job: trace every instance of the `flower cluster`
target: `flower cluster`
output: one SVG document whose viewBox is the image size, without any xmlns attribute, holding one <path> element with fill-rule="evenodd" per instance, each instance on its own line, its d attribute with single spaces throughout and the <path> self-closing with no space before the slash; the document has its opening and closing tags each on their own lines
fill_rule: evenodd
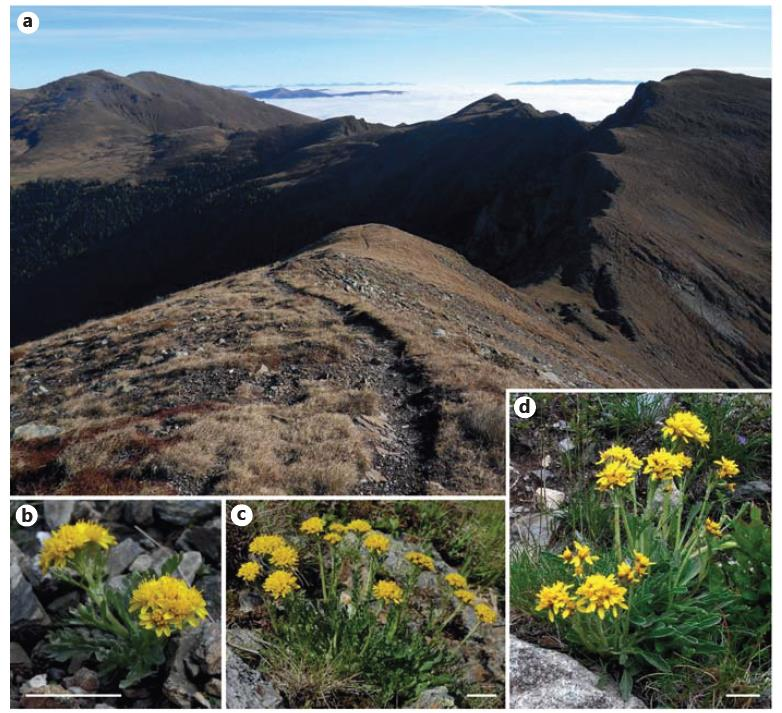
<svg viewBox="0 0 782 713">
<path fill-rule="evenodd" d="M 207 615 L 206 602 L 198 589 L 179 579 L 169 576 L 163 576 L 141 582 L 132 593 L 129 608 L 130 613 L 138 613 L 139 622 L 142 628 L 154 631 L 157 637 L 170 636 L 174 631 L 182 629 L 186 626 L 196 627 Z"/>
<path fill-rule="evenodd" d="M 692 458 L 683 453 L 679 452 L 674 453 L 664 448 L 658 448 L 645 458 L 646 465 L 643 469 L 643 473 L 649 475 L 650 479 L 656 481 L 672 481 L 674 477 L 681 477 L 685 468 L 691 468 L 693 463 Z"/>
<path fill-rule="evenodd" d="M 611 447 L 601 452 L 597 464 L 604 466 L 596 475 L 598 489 L 602 491 L 611 490 L 615 487 L 625 487 L 634 481 L 635 474 L 640 468 L 642 463 L 630 448 L 613 445 Z"/>
<path fill-rule="evenodd" d="M 736 486 L 732 479 L 739 475 L 740 469 L 738 465 L 735 461 L 723 456 L 719 459 L 714 461 L 714 465 L 718 466 L 715 475 L 719 480 L 724 481 L 729 491 L 734 492 Z"/>
<path fill-rule="evenodd" d="M 639 582 L 643 577 L 647 575 L 650 567 L 656 563 L 651 561 L 649 557 L 639 551 L 633 551 L 634 558 L 632 562 L 622 561 L 617 567 L 617 577 L 621 580 L 629 584 Z"/>
<path fill-rule="evenodd" d="M 566 563 L 572 566 L 576 576 L 580 577 L 584 575 L 584 565 L 594 565 L 600 558 L 592 553 L 590 547 L 582 544 L 574 539 L 573 546 L 575 551 L 571 551 L 567 546 L 559 557 Z"/>
<path fill-rule="evenodd" d="M 328 523 L 326 518 L 317 516 L 305 519 L 299 526 L 299 533 L 318 542 L 317 555 L 325 598 L 330 587 L 335 589 L 337 581 L 333 574 L 328 582 L 324 578 L 324 561 L 320 541 L 325 542 L 330 547 L 332 567 L 336 567 L 340 557 L 349 556 L 354 549 L 357 537 L 361 547 L 369 554 L 371 565 L 365 596 L 392 607 L 403 604 L 410 593 L 400 583 L 390 578 L 373 579 L 377 568 L 382 567 L 383 558 L 390 551 L 391 541 L 388 536 L 374 529 L 369 521 L 355 518 L 346 524 L 335 522 Z M 261 586 L 264 592 L 276 600 L 283 599 L 301 589 L 297 573 L 301 557 L 298 549 L 279 534 L 262 534 L 255 537 L 248 546 L 249 553 L 258 559 L 241 563 L 236 575 L 249 584 L 266 575 Z M 470 590 L 468 580 L 459 572 L 449 572 L 443 577 L 458 607 L 471 607 L 479 623 L 492 624 L 498 620 L 498 613 L 489 604 L 479 601 L 477 595 Z M 416 569 L 436 573 L 437 567 L 433 558 L 424 552 L 415 550 L 404 553 L 404 559 Z M 354 605 L 351 594 L 341 592 L 340 601 L 345 598 L 346 605 Z M 352 533 L 353 537 L 349 548 L 342 544 L 347 535 Z M 579 553 L 589 564 L 593 561 L 589 554 Z"/>
<path fill-rule="evenodd" d="M 666 419 L 662 431 L 663 436 L 669 439 L 673 442 L 680 440 L 687 444 L 692 440 L 701 446 L 705 446 L 709 444 L 710 440 L 710 434 L 703 423 L 698 416 L 688 411 L 677 411 Z"/>
<path fill-rule="evenodd" d="M 105 550 L 117 544 L 116 538 L 104 527 L 95 522 L 85 521 L 79 521 L 74 524 L 65 524 L 53 531 L 50 537 L 44 541 L 39 558 L 39 563 L 41 570 L 45 575 L 50 568 L 65 568 L 77 553 L 91 546 L 96 549 Z"/>
</svg>

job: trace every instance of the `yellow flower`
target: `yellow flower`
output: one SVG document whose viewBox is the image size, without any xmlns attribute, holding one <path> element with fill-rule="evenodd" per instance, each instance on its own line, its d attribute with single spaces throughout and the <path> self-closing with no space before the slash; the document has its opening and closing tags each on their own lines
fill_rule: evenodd
<svg viewBox="0 0 782 713">
<path fill-rule="evenodd" d="M 307 519 L 300 524 L 300 531 L 305 534 L 318 534 L 324 531 L 325 524 L 324 520 L 320 517 L 315 516 Z"/>
<path fill-rule="evenodd" d="M 262 555 L 268 555 L 276 549 L 286 544 L 285 539 L 278 535 L 263 534 L 255 537 L 249 544 L 248 551 L 253 554 Z"/>
<path fill-rule="evenodd" d="M 336 532 L 328 532 L 323 538 L 327 543 L 331 545 L 335 545 L 339 543 L 343 539 L 341 535 Z"/>
<path fill-rule="evenodd" d="M 354 519 L 347 524 L 346 529 L 349 531 L 355 532 L 359 534 L 364 534 L 370 531 L 372 528 L 370 524 L 367 520 L 361 519 Z"/>
<path fill-rule="evenodd" d="M 740 473 L 740 469 L 738 465 L 735 461 L 723 456 L 719 459 L 714 461 L 713 463 L 719 467 L 716 473 L 716 476 L 721 479 L 729 479 L 735 477 Z"/>
<path fill-rule="evenodd" d="M 364 546 L 371 552 L 377 554 L 381 554 L 388 551 L 390 544 L 389 539 L 380 533 L 376 532 L 372 532 L 365 536 L 363 542 Z"/>
<path fill-rule="evenodd" d="M 610 611 L 614 617 L 618 617 L 618 608 L 627 609 L 625 601 L 626 587 L 621 586 L 617 583 L 613 574 L 608 575 L 592 574 L 576 590 L 578 612 L 589 613 L 596 612 L 602 621 L 606 613 Z"/>
<path fill-rule="evenodd" d="M 299 555 L 297 550 L 293 547 L 289 545 L 283 545 L 273 550 L 270 556 L 270 560 L 273 565 L 279 568 L 290 569 L 297 567 L 299 560 Z"/>
<path fill-rule="evenodd" d="M 705 522 L 705 529 L 707 533 L 716 537 L 722 537 L 722 530 L 719 523 L 707 518 Z"/>
<path fill-rule="evenodd" d="M 138 613 L 139 622 L 142 628 L 155 631 L 157 637 L 168 636 L 173 632 L 188 626 L 195 627 L 207 616 L 206 603 L 200 591 L 181 580 L 170 576 L 164 576 L 141 582 L 132 593 L 129 608 L 130 613 Z"/>
<path fill-rule="evenodd" d="M 468 587 L 468 583 L 466 578 L 460 574 L 456 573 L 450 573 L 445 576 L 445 581 L 452 587 L 456 589 L 464 589 Z"/>
<path fill-rule="evenodd" d="M 649 567 L 657 563 L 651 561 L 649 557 L 638 551 L 634 551 L 634 561 L 633 566 L 635 573 L 641 577 L 645 576 L 648 572 Z"/>
<path fill-rule="evenodd" d="M 477 617 L 482 623 L 489 624 L 495 623 L 497 619 L 497 612 L 489 605 L 482 603 L 478 603 L 473 608 Z"/>
<path fill-rule="evenodd" d="M 435 571 L 435 565 L 433 559 L 423 553 L 414 551 L 406 553 L 405 558 L 411 563 L 421 568 L 430 571 Z"/>
<path fill-rule="evenodd" d="M 649 475 L 652 480 L 658 480 L 669 481 L 676 477 L 682 476 L 684 468 L 688 468 L 692 466 L 692 459 L 683 453 L 673 453 L 664 448 L 658 448 L 646 457 L 646 465 L 643 470 L 644 473 Z"/>
<path fill-rule="evenodd" d="M 256 562 L 250 561 L 242 564 L 237 571 L 237 577 L 238 577 L 244 580 L 248 583 L 255 581 L 261 572 L 261 566 Z"/>
<path fill-rule="evenodd" d="M 552 623 L 557 615 L 564 619 L 568 617 L 575 609 L 576 604 L 574 599 L 570 595 L 568 591 L 573 585 L 565 583 L 561 581 L 557 581 L 552 585 L 542 587 L 537 594 L 537 602 L 536 611 L 548 611 L 548 618 Z"/>
<path fill-rule="evenodd" d="M 475 597 L 473 593 L 466 589 L 458 589 L 453 592 L 454 596 L 462 602 L 467 605 L 471 604 Z"/>
<path fill-rule="evenodd" d="M 348 531 L 348 527 L 340 523 L 333 523 L 329 525 L 329 531 L 337 534 L 342 535 Z"/>
<path fill-rule="evenodd" d="M 275 570 L 269 574 L 264 582 L 263 587 L 264 591 L 273 596 L 275 600 L 283 598 L 296 590 L 301 589 L 294 575 L 287 571 L 283 570 Z"/>
<path fill-rule="evenodd" d="M 613 445 L 600 453 L 599 458 L 596 464 L 601 465 L 613 462 L 621 463 L 626 466 L 632 472 L 636 471 L 641 467 L 642 462 L 629 447 L 616 446 L 618 445 Z"/>
<path fill-rule="evenodd" d="M 604 466 L 603 470 L 596 474 L 598 490 L 602 491 L 611 490 L 615 487 L 625 487 L 634 481 L 633 470 L 624 463 L 619 461 L 610 461 Z"/>
<path fill-rule="evenodd" d="M 704 446 L 710 442 L 710 435 L 700 418 L 693 413 L 688 411 L 680 411 L 675 413 L 666 419 L 662 431 L 663 436 L 675 442 L 680 438 L 686 445 L 692 440 L 696 441 L 699 445 Z"/>
<path fill-rule="evenodd" d="M 621 562 L 617 568 L 617 575 L 619 579 L 631 583 L 638 581 L 635 569 L 631 565 L 626 562 Z"/>
<path fill-rule="evenodd" d="M 80 521 L 73 525 L 65 524 L 52 532 L 50 537 L 43 543 L 39 560 L 41 571 L 45 574 L 51 567 L 62 568 L 83 548 L 91 544 L 97 545 L 100 549 L 107 549 L 116 544 L 116 540 L 107 529 L 94 522 Z"/>
<path fill-rule="evenodd" d="M 736 484 L 732 482 L 729 482 L 725 484 L 727 488 L 731 493 L 735 492 L 736 486 Z"/>
<path fill-rule="evenodd" d="M 389 580 L 379 580 L 373 587 L 373 594 L 376 599 L 397 604 L 401 603 L 403 596 L 403 591 L 396 582 Z"/>
</svg>

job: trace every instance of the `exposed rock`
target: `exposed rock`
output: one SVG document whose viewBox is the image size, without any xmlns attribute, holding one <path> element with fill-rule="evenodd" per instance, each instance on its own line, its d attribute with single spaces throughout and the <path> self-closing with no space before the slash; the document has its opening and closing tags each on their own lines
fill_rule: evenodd
<svg viewBox="0 0 782 713">
<path fill-rule="evenodd" d="M 202 564 L 203 560 L 201 553 L 194 551 L 190 551 L 183 554 L 177 571 L 181 578 L 189 584 L 192 584 Z"/>
<path fill-rule="evenodd" d="M 562 491 L 554 489 L 542 487 L 535 490 L 535 500 L 537 507 L 543 511 L 550 511 L 559 509 L 563 505 L 567 498 L 566 494 Z"/>
<path fill-rule="evenodd" d="M 158 517 L 165 522 L 175 525 L 186 526 L 199 522 L 215 514 L 217 507 L 214 502 L 206 501 L 180 500 L 171 500 L 161 503 L 155 503 L 155 511 Z"/>
<path fill-rule="evenodd" d="M 50 529 L 55 529 L 65 524 L 70 522 L 75 506 L 75 501 L 69 500 L 46 500 L 43 505 L 44 517 Z"/>
<path fill-rule="evenodd" d="M 575 448 L 575 443 L 570 437 L 566 437 L 557 443 L 557 447 L 559 451 L 565 453 L 570 451 Z"/>
<path fill-rule="evenodd" d="M 281 708 L 283 702 L 280 695 L 269 682 L 264 679 L 260 672 L 250 667 L 228 647 L 227 653 L 225 686 L 227 695 L 227 704 L 228 708 L 261 709 L 259 710 Z"/>
<path fill-rule="evenodd" d="M 202 625 L 199 629 L 200 633 L 197 645 L 191 652 L 190 659 L 195 662 L 200 672 L 212 676 L 219 675 L 221 671 L 222 649 L 221 627 L 218 623 L 210 622 Z"/>
<path fill-rule="evenodd" d="M 145 553 L 138 556 L 130 566 L 130 572 L 143 572 L 149 570 L 153 570 L 159 574 L 164 563 L 175 554 L 174 551 L 166 547 L 159 547 L 151 553 Z"/>
<path fill-rule="evenodd" d="M 219 564 L 221 555 L 221 542 L 219 534 L 219 522 L 216 526 L 209 522 L 206 526 L 199 526 L 190 528 L 184 531 L 176 543 L 178 549 L 186 551 L 193 551 L 200 552 L 206 560 L 212 564 Z"/>
<path fill-rule="evenodd" d="M 155 519 L 154 512 L 155 502 L 151 500 L 132 500 L 125 503 L 124 510 L 124 518 L 127 523 L 133 525 L 145 526 L 152 525 Z"/>
<path fill-rule="evenodd" d="M 29 422 L 14 429 L 13 439 L 17 440 L 28 440 L 49 438 L 53 438 L 59 435 L 63 430 L 54 425 L 40 424 L 33 422 Z"/>
<path fill-rule="evenodd" d="M 65 686 L 69 688 L 76 687 L 80 688 L 83 692 L 91 693 L 95 692 L 99 689 L 100 681 L 96 672 L 83 666 L 73 675 L 65 678 L 63 682 Z"/>
<path fill-rule="evenodd" d="M 19 643 L 12 641 L 10 645 L 10 665 L 12 669 L 18 668 L 21 669 L 29 669 L 31 665 L 31 661 L 24 648 Z"/>
<path fill-rule="evenodd" d="M 556 525 L 554 515 L 547 513 L 512 513 L 510 535 L 512 546 L 519 546 L 523 548 L 545 549 L 551 542 Z"/>
<path fill-rule="evenodd" d="M 438 709 L 455 708 L 455 700 L 449 694 L 446 686 L 440 686 L 428 689 L 422 692 L 412 707 L 418 709 Z"/>
<path fill-rule="evenodd" d="M 10 572 L 10 624 L 12 628 L 33 625 L 50 625 L 50 619 L 37 597 L 30 583 L 25 577 L 19 562 L 12 557 Z"/>
<path fill-rule="evenodd" d="M 107 571 L 110 577 L 121 574 L 141 555 L 145 553 L 139 542 L 129 537 L 120 542 L 114 547 L 109 552 L 107 563 Z"/>
<path fill-rule="evenodd" d="M 641 708 L 645 707 L 639 699 L 632 697 L 626 702 L 622 699 L 615 683 L 604 679 L 564 653 L 542 648 L 511 636 L 511 647 L 508 672 L 511 683 L 511 694 L 510 707 L 528 709 Z"/>
<path fill-rule="evenodd" d="M 194 682 L 190 680 L 189 672 L 197 673 L 197 666 L 194 672 L 188 664 L 190 657 L 199 644 L 200 636 L 200 631 L 191 629 L 181 634 L 174 657 L 170 664 L 168 676 L 163 685 L 163 693 L 169 701 L 181 708 L 193 708 L 193 698 L 198 692 L 198 688 Z"/>
</svg>

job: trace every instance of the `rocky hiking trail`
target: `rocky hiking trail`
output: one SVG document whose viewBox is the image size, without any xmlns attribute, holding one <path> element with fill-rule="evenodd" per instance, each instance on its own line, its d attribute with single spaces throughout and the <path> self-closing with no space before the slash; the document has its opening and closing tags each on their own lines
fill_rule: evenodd
<svg viewBox="0 0 782 713">
<path fill-rule="evenodd" d="M 283 263 L 269 270 L 268 277 L 274 286 L 287 295 L 302 296 L 317 300 L 335 315 L 357 338 L 363 348 L 356 355 L 356 362 L 334 366 L 338 372 L 329 376 L 343 381 L 346 388 L 354 389 L 369 388 L 381 398 L 377 415 L 359 415 L 354 417 L 355 424 L 371 434 L 374 454 L 372 468 L 356 488 L 355 494 L 368 495 L 393 494 L 423 494 L 427 492 L 427 485 L 436 475 L 433 463 L 436 435 L 440 417 L 438 389 L 429 383 L 423 366 L 406 353 L 406 345 L 379 320 L 365 312 L 302 288 L 295 287 L 280 274 L 287 265 Z"/>
</svg>

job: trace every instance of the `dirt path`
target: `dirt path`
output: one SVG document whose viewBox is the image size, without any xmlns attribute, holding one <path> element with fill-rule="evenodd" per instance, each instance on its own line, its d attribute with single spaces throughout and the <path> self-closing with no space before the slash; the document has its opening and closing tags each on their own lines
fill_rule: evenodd
<svg viewBox="0 0 782 713">
<path fill-rule="evenodd" d="M 436 388 L 429 383 L 423 367 L 407 354 L 405 344 L 391 333 L 389 329 L 373 316 L 325 297 L 291 285 L 279 273 L 282 266 L 269 270 L 270 281 L 286 295 L 304 296 L 317 300 L 323 305 L 354 334 L 361 347 L 350 364 L 334 364 L 334 376 L 348 389 L 370 389 L 380 396 L 381 401 L 378 414 L 371 416 L 360 415 L 353 418 L 356 425 L 367 431 L 374 446 L 373 469 L 355 490 L 355 494 L 426 494 L 428 481 L 436 478 L 433 462 L 435 441 L 440 418 L 439 399 Z"/>
</svg>

